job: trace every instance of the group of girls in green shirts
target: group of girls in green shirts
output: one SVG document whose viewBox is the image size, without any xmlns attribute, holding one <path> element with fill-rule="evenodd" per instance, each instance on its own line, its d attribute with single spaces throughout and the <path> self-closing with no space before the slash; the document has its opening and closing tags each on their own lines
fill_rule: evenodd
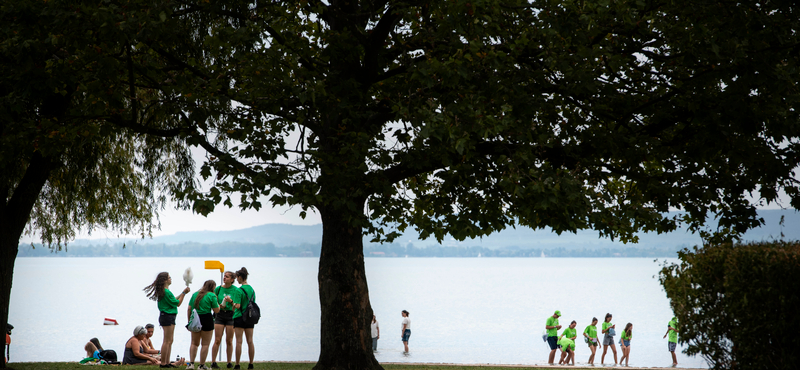
<svg viewBox="0 0 800 370">
<path fill-rule="evenodd" d="M 575 342 L 577 338 L 576 321 L 572 321 L 567 329 L 566 328 L 558 338 L 558 346 L 562 352 L 561 358 L 558 364 L 575 364 Z M 612 316 L 609 312 L 605 317 L 604 321 L 601 326 L 603 352 L 601 358 L 601 364 L 603 364 L 605 356 L 609 347 L 611 347 L 614 357 L 615 365 L 617 364 L 617 354 L 613 337 L 616 335 L 615 330 L 615 324 L 611 323 Z M 601 343 L 598 336 L 597 327 L 598 319 L 593 317 L 591 325 L 587 326 L 583 332 L 584 342 L 588 344 L 591 354 L 588 361 L 590 365 L 594 365 L 594 360 L 597 348 Z M 624 360 L 626 365 L 628 364 L 633 325 L 629 322 L 625 327 L 620 336 L 620 345 L 623 355 L 619 362 L 620 364 Z"/>
<path fill-rule="evenodd" d="M 217 369 L 216 356 L 222 341 L 222 336 L 226 333 L 226 342 L 227 368 L 240 369 L 240 363 L 243 336 L 248 345 L 249 362 L 248 369 L 253 369 L 255 350 L 253 339 L 254 325 L 243 322 L 242 315 L 251 299 L 255 303 L 255 292 L 247 282 L 248 270 L 243 266 L 238 272 L 226 271 L 223 275 L 223 283 L 219 288 L 214 280 L 206 280 L 201 289 L 192 295 L 187 312 L 187 322 L 191 319 L 193 310 L 196 310 L 202 327 L 201 332 L 191 332 L 190 354 L 186 369 L 190 370 L 195 369 L 195 360 L 199 347 L 200 351 L 200 361 L 196 369 L 206 370 L 205 362 L 213 332 L 215 341 L 211 349 L 212 355 L 211 369 Z M 171 278 L 167 272 L 161 272 L 152 285 L 145 288 L 149 298 L 157 301 L 160 314 L 159 323 L 164 331 L 164 343 L 162 347 L 162 367 L 176 367 L 164 362 L 169 359 L 173 337 L 177 310 L 189 290 L 187 286 L 177 299 L 168 288 L 171 283 Z M 236 340 L 236 362 L 235 367 L 231 362 L 233 351 L 233 338 L 235 334 Z M 240 286 L 234 286 L 233 282 L 238 282 Z"/>
</svg>

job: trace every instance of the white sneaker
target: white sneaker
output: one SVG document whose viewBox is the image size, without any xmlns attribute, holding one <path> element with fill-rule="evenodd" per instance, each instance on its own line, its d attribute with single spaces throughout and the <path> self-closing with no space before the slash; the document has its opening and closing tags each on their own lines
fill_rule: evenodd
<svg viewBox="0 0 800 370">
<path fill-rule="evenodd" d="M 193 364 L 189 363 L 188 365 L 187 363 L 186 370 L 193 370 L 194 368 Z"/>
<path fill-rule="evenodd" d="M 208 368 L 204 365 L 206 364 L 203 364 L 199 365 L 197 369 L 200 370 L 208 370 Z"/>
</svg>

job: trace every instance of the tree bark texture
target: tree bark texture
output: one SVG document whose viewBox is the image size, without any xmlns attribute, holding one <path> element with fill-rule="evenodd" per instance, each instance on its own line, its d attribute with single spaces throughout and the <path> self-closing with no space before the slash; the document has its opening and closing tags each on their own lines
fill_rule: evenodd
<svg viewBox="0 0 800 370">
<path fill-rule="evenodd" d="M 361 228 L 350 226 L 342 215 L 347 212 L 338 212 L 334 209 L 319 207 L 323 225 L 323 232 L 318 277 L 321 312 L 321 348 L 319 360 L 314 369 L 382 369 L 372 353 L 370 327 L 373 313 L 370 303 L 364 264 L 362 232 Z"/>
<path fill-rule="evenodd" d="M 9 314 L 10 296 L 13 280 L 13 272 L 20 239 L 29 218 L 34 205 L 54 167 L 54 163 L 44 158 L 37 152 L 33 156 L 24 176 L 13 193 L 12 197 L 8 198 L 9 189 L 0 187 L 0 191 L 4 198 L 0 206 L 0 334 L 3 338 L 0 342 L 0 349 L 4 359 L 6 353 L 5 344 L 6 327 Z M 0 368 L 6 368 L 5 359 L 0 364 Z"/>
</svg>

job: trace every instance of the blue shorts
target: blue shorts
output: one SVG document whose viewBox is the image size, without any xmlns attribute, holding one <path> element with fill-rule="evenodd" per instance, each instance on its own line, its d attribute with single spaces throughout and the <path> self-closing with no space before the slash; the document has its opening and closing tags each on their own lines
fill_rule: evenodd
<svg viewBox="0 0 800 370">
<path fill-rule="evenodd" d="M 630 345 L 630 340 L 624 340 L 622 341 L 624 345 L 624 346 L 629 347 Z"/>
<path fill-rule="evenodd" d="M 548 336 L 547 339 L 548 344 L 551 350 L 555 350 L 558 349 L 558 337 L 554 336 Z"/>
<path fill-rule="evenodd" d="M 405 330 L 402 337 L 402 342 L 408 342 L 411 334 L 411 330 L 409 329 L 405 329 Z"/>
<path fill-rule="evenodd" d="M 673 342 L 668 342 L 668 348 L 669 352 L 675 352 L 677 345 L 677 343 Z"/>
</svg>

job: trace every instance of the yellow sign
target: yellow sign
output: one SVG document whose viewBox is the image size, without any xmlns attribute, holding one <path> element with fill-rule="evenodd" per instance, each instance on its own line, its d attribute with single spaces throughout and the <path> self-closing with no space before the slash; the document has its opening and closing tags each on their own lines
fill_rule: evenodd
<svg viewBox="0 0 800 370">
<path fill-rule="evenodd" d="M 215 261 L 211 260 L 213 261 L 205 261 L 205 269 L 219 269 L 220 272 L 224 272 L 224 265 L 219 261 Z"/>
</svg>

